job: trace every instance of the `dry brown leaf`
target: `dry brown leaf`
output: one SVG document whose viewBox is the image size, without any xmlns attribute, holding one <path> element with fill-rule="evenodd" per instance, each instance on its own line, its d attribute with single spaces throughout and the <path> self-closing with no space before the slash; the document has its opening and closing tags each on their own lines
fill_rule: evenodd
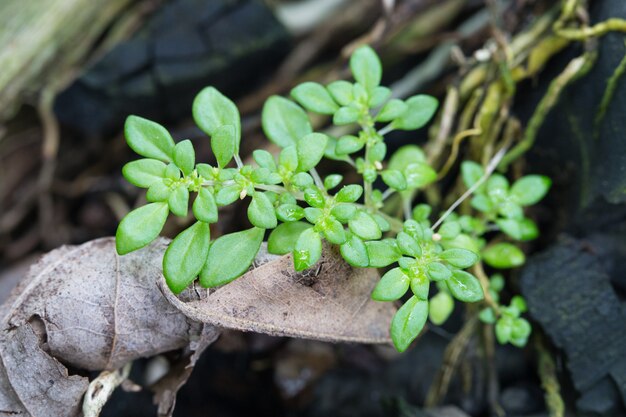
<svg viewBox="0 0 626 417">
<path fill-rule="evenodd" d="M 114 238 L 103 238 L 75 247 L 63 247 L 49 253 L 33 266 L 25 280 L 20 283 L 6 303 L 0 309 L 2 320 L 2 334 L 0 338 L 0 415 L 73 416 L 79 413 L 80 403 L 88 383 L 87 377 L 69 376 L 65 364 L 84 370 L 116 369 L 135 359 L 187 347 L 193 360 L 193 348 L 204 349 L 208 343 L 197 343 L 198 339 L 212 341 L 217 335 L 218 329 L 191 321 L 169 304 L 155 285 L 161 274 L 161 260 L 168 241 L 161 238 L 148 247 L 123 257 L 116 255 Z M 179 378 L 176 386 L 170 389 L 175 392 L 181 384 Z"/>
<path fill-rule="evenodd" d="M 372 301 L 370 295 L 379 278 L 376 269 L 352 269 L 333 248 L 326 246 L 321 260 L 312 268 L 300 273 L 294 271 L 291 255 L 279 256 L 268 255 L 264 244 L 252 269 L 242 277 L 214 291 L 200 290 L 201 298 L 187 303 L 179 299 L 167 289 L 163 278 L 159 284 L 167 299 L 191 319 L 233 329 L 263 333 L 280 336 L 287 336 L 338 342 L 379 343 L 390 343 L 389 324 L 396 310 L 392 304 Z"/>
</svg>

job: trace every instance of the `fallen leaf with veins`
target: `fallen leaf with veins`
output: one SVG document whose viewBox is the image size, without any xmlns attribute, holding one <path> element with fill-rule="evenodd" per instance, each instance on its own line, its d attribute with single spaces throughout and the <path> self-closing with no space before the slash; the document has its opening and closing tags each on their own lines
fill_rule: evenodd
<svg viewBox="0 0 626 417">
<path fill-rule="evenodd" d="M 201 351 L 218 336 L 218 329 L 190 320 L 169 304 L 155 285 L 161 274 L 161 260 L 168 243 L 167 239 L 160 239 L 148 247 L 123 257 L 116 255 L 114 239 L 106 238 L 92 241 L 79 246 L 67 246 L 50 252 L 31 268 L 25 279 L 18 284 L 12 295 L 0 308 L 2 331 L 0 335 L 0 415 L 63 416 L 79 415 L 83 395 L 89 383 L 87 378 L 75 375 L 69 376 L 66 365 L 83 370 L 114 370 L 137 358 L 153 356 L 164 352 L 186 348 L 188 365 L 195 363 L 194 347 Z M 160 398 L 165 402 L 161 408 L 173 410 L 173 397 L 169 396 Z M 180 376 L 170 393 L 182 385 Z"/>
</svg>

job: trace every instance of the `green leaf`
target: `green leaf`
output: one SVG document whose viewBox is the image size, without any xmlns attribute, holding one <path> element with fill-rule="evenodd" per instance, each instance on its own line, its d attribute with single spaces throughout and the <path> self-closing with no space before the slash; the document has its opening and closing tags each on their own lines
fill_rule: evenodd
<svg viewBox="0 0 626 417">
<path fill-rule="evenodd" d="M 510 317 L 502 317 L 497 320 L 495 327 L 495 332 L 497 340 L 501 344 L 505 344 L 510 340 L 511 336 L 513 321 Z"/>
<path fill-rule="evenodd" d="M 489 324 L 493 324 L 495 323 L 497 318 L 493 309 L 489 307 L 487 307 L 482 310 L 481 310 L 479 314 L 479 318 L 481 322 Z"/>
<path fill-rule="evenodd" d="M 486 184 L 487 194 L 493 203 L 499 204 L 503 202 L 507 199 L 509 192 L 509 183 L 507 179 L 502 175 L 498 174 L 494 174 L 487 180 Z"/>
<path fill-rule="evenodd" d="M 360 84 L 365 87 L 368 92 L 370 92 L 381 83 L 382 71 L 382 66 L 379 58 L 375 51 L 369 46 L 365 45 L 354 51 L 350 59 L 350 67 L 355 80 Z"/>
<path fill-rule="evenodd" d="M 519 221 L 521 234 L 520 235 L 520 241 L 527 241 L 535 239 L 539 236 L 539 230 L 536 224 L 532 219 L 525 218 Z"/>
<path fill-rule="evenodd" d="M 146 195 L 146 199 L 151 202 L 166 202 L 168 199 L 172 191 L 170 187 L 166 185 L 163 180 L 160 180 L 155 182 L 150 186 Z"/>
<path fill-rule="evenodd" d="M 166 166 L 165 177 L 175 181 L 179 180 L 181 176 L 180 169 L 173 163 L 171 163 Z"/>
<path fill-rule="evenodd" d="M 473 265 L 478 261 L 479 257 L 476 253 L 465 249 L 453 248 L 444 251 L 439 255 L 441 259 L 445 261 L 454 267 L 463 269 L 469 267 Z"/>
<path fill-rule="evenodd" d="M 294 266 L 296 271 L 302 271 L 312 266 L 320 259 L 322 252 L 322 244 L 320 234 L 312 228 L 310 228 L 303 231 L 296 242 L 293 252 L 293 256 Z"/>
<path fill-rule="evenodd" d="M 393 128 L 403 130 L 415 130 L 421 128 L 433 117 L 438 107 L 438 102 L 436 98 L 426 95 L 417 95 L 405 100 L 408 108 L 401 116 L 393 120 L 391 124 Z"/>
<path fill-rule="evenodd" d="M 341 222 L 346 224 L 350 220 L 356 215 L 357 209 L 355 205 L 347 203 L 341 203 L 334 206 L 331 210 L 331 214 Z"/>
<path fill-rule="evenodd" d="M 324 195 L 320 189 L 314 186 L 307 188 L 304 192 L 304 198 L 307 203 L 312 207 L 319 208 L 323 208 L 326 201 Z"/>
<path fill-rule="evenodd" d="M 448 288 L 453 296 L 457 299 L 464 302 L 476 302 L 481 300 L 485 297 L 480 283 L 476 277 L 464 271 L 458 270 L 453 272 L 452 277 L 446 281 Z"/>
<path fill-rule="evenodd" d="M 278 96 L 272 96 L 265 102 L 262 113 L 262 123 L 263 129 L 267 137 L 274 143 L 283 148 L 291 145 L 295 145 L 299 140 L 313 131 L 307 115 L 303 109 L 293 102 L 285 98 Z"/>
<path fill-rule="evenodd" d="M 211 148 L 216 158 L 219 167 L 221 168 L 226 167 L 233 157 L 233 156 L 237 150 L 237 142 L 235 134 L 236 134 L 235 128 L 231 125 L 226 125 L 217 128 L 211 138 Z"/>
<path fill-rule="evenodd" d="M 433 182 L 437 179 L 437 173 L 426 163 L 412 163 L 406 167 L 404 171 L 404 175 L 406 179 L 407 184 L 407 188 L 411 189 L 415 189 L 423 187 Z"/>
<path fill-rule="evenodd" d="M 256 162 L 259 166 L 267 169 L 272 172 L 276 172 L 276 164 L 273 155 L 269 152 L 265 150 L 259 149 L 253 152 L 253 157 Z"/>
<path fill-rule="evenodd" d="M 369 266 L 369 259 L 366 247 L 364 243 L 359 237 L 349 233 L 347 236 L 346 242 L 340 246 L 340 252 L 342 256 L 351 266 L 363 268 Z"/>
<path fill-rule="evenodd" d="M 166 251 L 163 260 L 163 272 L 169 288 L 176 294 L 182 292 L 195 278 L 198 275 L 206 261 L 209 250 L 210 242 L 210 233 L 209 224 L 202 222 L 197 222 L 182 232 L 171 242 Z"/>
<path fill-rule="evenodd" d="M 393 99 L 388 102 L 385 105 L 378 114 L 375 119 L 376 121 L 381 122 L 388 122 L 399 117 L 405 113 L 408 109 L 408 105 L 403 101 L 399 99 Z"/>
<path fill-rule="evenodd" d="M 338 174 L 333 174 L 326 176 L 324 179 L 324 187 L 326 190 L 330 190 L 338 186 L 343 180 L 343 176 Z"/>
<path fill-rule="evenodd" d="M 489 266 L 500 269 L 513 268 L 523 265 L 525 261 L 525 255 L 518 247 L 510 243 L 503 242 L 488 246 L 482 252 L 482 257 Z"/>
<path fill-rule="evenodd" d="M 398 170 L 384 170 L 381 175 L 384 182 L 390 187 L 396 190 L 401 191 L 407 188 L 407 182 L 403 174 Z"/>
<path fill-rule="evenodd" d="M 404 352 L 419 334 L 423 328 L 428 317 L 428 301 L 421 300 L 414 296 L 407 300 L 404 304 L 396 313 L 392 320 L 390 333 L 395 347 L 400 352 Z"/>
<path fill-rule="evenodd" d="M 368 101 L 368 108 L 376 108 L 380 106 L 388 100 L 391 95 L 391 91 L 388 87 L 379 86 L 374 88 L 369 95 L 370 97 Z"/>
<path fill-rule="evenodd" d="M 194 168 L 195 164 L 195 151 L 192 144 L 190 140 L 184 140 L 175 145 L 174 161 L 175 163 L 185 175 L 190 175 Z"/>
<path fill-rule="evenodd" d="M 478 211 L 485 213 L 491 212 L 493 209 L 493 204 L 487 196 L 483 194 L 477 194 L 472 198 L 470 206 Z"/>
<path fill-rule="evenodd" d="M 241 191 L 240 185 L 233 184 L 235 185 L 230 185 L 220 189 L 215 196 L 216 204 L 219 206 L 225 206 L 231 204 L 239 198 Z"/>
<path fill-rule="evenodd" d="M 246 272 L 254 260 L 258 252 L 264 236 L 264 229 L 253 227 L 253 228 L 242 231 L 221 236 L 212 243 L 204 266 L 200 272 L 200 284 L 204 287 L 216 287 L 227 283 L 237 278 Z"/>
<path fill-rule="evenodd" d="M 314 82 L 306 82 L 297 86 L 291 90 L 291 94 L 298 103 L 308 110 L 321 114 L 332 115 L 338 108 L 338 106 L 329 93 L 322 85 Z"/>
<path fill-rule="evenodd" d="M 346 135 L 341 137 L 340 137 L 337 143 L 335 150 L 338 155 L 346 155 L 351 154 L 358 151 L 362 149 L 365 145 L 363 141 L 357 137 L 352 135 Z"/>
<path fill-rule="evenodd" d="M 428 221 L 429 217 L 431 213 L 432 209 L 429 205 L 425 204 L 417 204 L 419 205 L 415 206 L 412 212 L 412 218 L 417 221 L 420 222 L 424 221 Z"/>
<path fill-rule="evenodd" d="M 186 217 L 188 212 L 189 198 L 189 191 L 185 186 L 181 185 L 173 190 L 168 199 L 168 204 L 171 212 L 175 215 L 181 217 Z"/>
<path fill-rule="evenodd" d="M 322 224 L 322 229 L 324 236 L 330 243 L 335 244 L 341 244 L 345 243 L 347 239 L 344 227 L 341 223 L 333 218 L 327 218 Z"/>
<path fill-rule="evenodd" d="M 429 292 L 430 286 L 430 282 L 425 275 L 421 273 L 412 277 L 411 280 L 410 285 L 412 293 L 417 297 L 422 300 L 427 300 Z"/>
<path fill-rule="evenodd" d="M 431 322 L 436 325 L 441 325 L 446 322 L 449 317 L 454 309 L 454 301 L 452 297 L 446 292 L 440 291 L 435 296 L 430 299 L 429 306 L 429 317 Z"/>
<path fill-rule="evenodd" d="M 166 164 L 161 161 L 153 159 L 139 159 L 125 164 L 122 170 L 123 176 L 132 184 L 138 187 L 144 188 L 148 188 L 157 181 L 161 181 L 164 176 L 165 176 Z"/>
<path fill-rule="evenodd" d="M 386 232 L 390 230 L 391 229 L 391 225 L 390 224 L 381 214 L 375 214 L 377 213 L 373 214 L 372 215 L 372 216 L 378 225 L 381 231 L 382 232 Z"/>
<path fill-rule="evenodd" d="M 247 214 L 249 219 L 253 226 L 264 229 L 274 229 L 277 225 L 277 217 L 273 205 L 267 196 L 261 192 L 255 192 L 248 207 Z"/>
<path fill-rule="evenodd" d="M 292 252 L 294 250 L 297 240 L 303 231 L 312 227 L 310 224 L 303 222 L 296 221 L 296 222 L 285 223 L 281 224 L 270 233 L 268 240 L 268 252 L 273 254 L 282 255 Z"/>
<path fill-rule="evenodd" d="M 241 134 L 241 125 L 239 112 L 235 104 L 229 99 L 213 87 L 205 87 L 195 98 L 192 107 L 192 112 L 195 123 L 208 135 L 212 137 L 216 135 L 219 129 L 225 126 L 232 126 L 234 129 L 234 153 L 238 153 Z"/>
<path fill-rule="evenodd" d="M 159 234 L 163 227 L 167 218 L 169 210 L 166 203 L 161 202 L 148 204 L 132 211 L 125 216 L 120 223 L 117 229 L 116 236 L 116 249 L 118 254 L 123 255 L 144 247 L 154 240 Z"/>
<path fill-rule="evenodd" d="M 304 208 L 305 217 L 309 222 L 314 224 L 318 223 L 321 219 L 324 213 L 321 209 L 312 207 L 308 207 Z"/>
<path fill-rule="evenodd" d="M 523 211 L 522 207 L 518 204 L 509 199 L 500 203 L 498 207 L 498 213 L 502 215 L 503 217 L 520 220 L 523 219 Z"/>
<path fill-rule="evenodd" d="M 511 339 L 527 339 L 530 335 L 532 328 L 530 324 L 526 319 L 522 318 L 514 319 L 511 328 Z"/>
<path fill-rule="evenodd" d="M 367 213 L 363 211 L 359 211 L 348 223 L 350 230 L 355 234 L 365 240 L 370 240 L 381 239 L 382 233 L 376 221 Z"/>
<path fill-rule="evenodd" d="M 518 203 L 524 206 L 533 205 L 540 201 L 547 193 L 552 183 L 551 179 L 545 176 L 535 175 L 529 175 L 521 178 L 512 185 L 510 195 L 517 200 Z"/>
<path fill-rule="evenodd" d="M 336 201 L 346 203 L 351 203 L 357 201 L 361 196 L 363 192 L 362 186 L 355 184 L 351 184 L 346 186 L 342 187 L 335 197 Z"/>
<path fill-rule="evenodd" d="M 399 148 L 391 157 L 389 163 L 389 169 L 394 169 L 399 171 L 404 172 L 408 166 L 414 163 L 426 163 L 426 157 L 424 153 L 421 148 L 416 145 L 406 145 Z"/>
<path fill-rule="evenodd" d="M 284 222 L 292 222 L 297 221 L 303 218 L 305 214 L 303 208 L 295 204 L 281 204 L 276 210 L 277 218 Z"/>
<path fill-rule="evenodd" d="M 442 224 L 438 232 L 443 239 L 453 239 L 457 237 L 461 232 L 461 226 L 458 221 L 448 221 Z"/>
<path fill-rule="evenodd" d="M 350 82 L 343 80 L 335 81 L 327 85 L 327 89 L 336 102 L 343 106 L 350 104 L 353 100 L 353 86 Z"/>
<path fill-rule="evenodd" d="M 377 284 L 372 293 L 371 298 L 377 301 L 394 301 L 400 299 L 406 292 L 409 287 L 410 279 L 401 269 L 396 267 L 390 270 L 382 276 L 381 280 Z"/>
<path fill-rule="evenodd" d="M 375 268 L 383 268 L 396 262 L 401 258 L 401 254 L 395 245 L 389 240 L 384 240 L 382 241 L 371 241 L 365 242 L 365 244 L 369 261 L 369 266 Z"/>
<path fill-rule="evenodd" d="M 291 145 L 282 149 L 279 155 L 279 165 L 285 169 L 290 172 L 296 171 L 298 164 L 298 156 L 297 149 L 295 145 Z"/>
<path fill-rule="evenodd" d="M 484 174 L 484 170 L 481 165 L 473 161 L 464 161 L 461 165 L 461 170 L 463 181 L 466 187 L 470 188 L 476 183 L 477 183 Z"/>
<path fill-rule="evenodd" d="M 138 154 L 146 157 L 168 162 L 173 162 L 175 144 L 169 132 L 162 126 L 157 123 L 151 121 L 137 116 L 129 116 L 126 120 L 124 128 L 125 137 L 129 147 Z"/>
<path fill-rule="evenodd" d="M 421 257 L 422 253 L 421 248 L 417 240 L 412 236 L 405 232 L 400 232 L 396 237 L 397 242 L 400 250 L 403 254 L 416 258 Z"/>
<path fill-rule="evenodd" d="M 297 188 L 301 190 L 306 189 L 314 185 L 314 181 L 311 175 L 305 172 L 300 172 L 291 177 L 291 183 Z"/>
<path fill-rule="evenodd" d="M 297 141 L 298 171 L 308 171 L 316 166 L 321 160 L 324 155 L 326 146 L 329 138 L 325 135 L 320 133 L 312 133 L 305 136 Z"/>
<path fill-rule="evenodd" d="M 333 117 L 333 124 L 338 125 L 345 125 L 355 123 L 359 120 L 360 114 L 359 110 L 353 107 L 349 106 L 345 106 L 338 109 L 335 113 Z"/>
<path fill-rule="evenodd" d="M 499 219 L 495 221 L 497 225 L 500 229 L 503 232 L 514 239 L 521 240 L 522 236 L 522 232 L 521 228 L 520 223 L 517 219 Z"/>
<path fill-rule="evenodd" d="M 381 141 L 382 142 L 378 142 L 371 147 L 370 150 L 368 157 L 368 160 L 373 163 L 376 161 L 383 161 L 386 155 L 387 148 L 385 143 Z"/>
<path fill-rule="evenodd" d="M 205 188 L 201 188 L 192 206 L 192 210 L 196 219 L 208 223 L 213 223 L 217 222 L 218 218 L 218 212 L 217 205 L 215 199 L 213 195 L 209 190 Z"/>
<path fill-rule="evenodd" d="M 430 262 L 426 268 L 426 272 L 430 279 L 434 281 L 443 281 L 449 279 L 452 275 L 452 271 L 444 265 L 438 262 Z"/>
</svg>

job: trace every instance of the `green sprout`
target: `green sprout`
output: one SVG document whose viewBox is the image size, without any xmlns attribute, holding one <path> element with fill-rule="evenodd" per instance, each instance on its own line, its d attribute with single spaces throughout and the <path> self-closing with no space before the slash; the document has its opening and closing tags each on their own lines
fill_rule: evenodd
<svg viewBox="0 0 626 417">
<path fill-rule="evenodd" d="M 417 95 L 404 100 L 391 97 L 391 90 L 380 85 L 383 70 L 379 58 L 369 46 L 356 49 L 349 62 L 355 82 L 335 81 L 325 86 L 311 81 L 299 85 L 290 92 L 295 101 L 272 95 L 263 106 L 262 125 L 267 138 L 281 148 L 277 157 L 262 148 L 253 152 L 254 165 L 244 164 L 239 154 L 241 135 L 240 115 L 235 104 L 212 86 L 201 91 L 193 102 L 193 116 L 197 125 L 208 135 L 217 166 L 197 162 L 193 145 L 188 139 L 176 143 L 165 128 L 154 122 L 135 116 L 128 117 L 124 131 L 129 146 L 143 158 L 124 165 L 123 176 L 137 187 L 146 188 L 148 204 L 132 211 L 121 221 L 116 234 L 117 252 L 122 255 L 144 247 L 159 235 L 170 213 L 186 219 L 190 206 L 195 222 L 172 240 L 163 257 L 163 273 L 170 289 L 178 294 L 198 279 L 201 287 L 219 287 L 243 275 L 253 262 L 268 230 L 268 251 L 274 254 L 292 254 L 295 271 L 302 271 L 315 265 L 322 256 L 323 240 L 338 247 L 343 259 L 353 267 L 387 269 L 372 293 L 373 300 L 392 302 L 406 299 L 391 322 L 391 337 L 398 351 L 404 351 L 423 329 L 428 318 L 436 325 L 444 323 L 454 308 L 454 299 L 467 303 L 488 302 L 480 317 L 487 323 L 496 323 L 497 340 L 523 346 L 530 332 L 530 324 L 519 315 L 526 310 L 516 297 L 509 307 L 497 304 L 497 291 L 485 298 L 485 284 L 476 271 L 482 272 L 482 262 L 495 269 L 516 267 L 524 263 L 524 253 L 513 243 L 500 240 L 526 241 L 538 237 L 537 225 L 524 216 L 523 207 L 539 202 L 551 185 L 548 178 L 533 175 L 521 178 L 510 187 L 507 179 L 498 173 L 489 177 L 481 165 L 467 160 L 461 165 L 462 178 L 468 188 L 476 187 L 471 203 L 475 215 L 450 213 L 432 226 L 430 222 L 431 207 L 425 204 L 412 205 L 420 191 L 437 181 L 437 175 L 421 148 L 412 144 L 401 147 L 388 158 L 385 135 L 395 130 L 417 131 L 429 122 L 438 108 L 438 100 L 428 95 Z M 219 221 L 219 208 L 244 199 L 248 200 L 247 217 L 253 228 L 221 236 L 211 242 L 210 224 Z M 363 181 L 358 184 L 344 184 L 344 177 L 333 172 L 322 179 L 316 167 L 325 158 L 351 165 Z M 348 126 L 354 132 L 337 138 L 313 130 L 307 112 L 330 116 L 334 125 Z M 387 205 L 392 194 L 402 202 L 406 219 L 388 215 Z M 430 298 L 431 283 L 435 283 L 438 292 Z M 498 243 L 487 244 L 485 240 L 498 236 Z M 384 191 L 374 187 L 381 182 L 388 186 Z"/>
</svg>

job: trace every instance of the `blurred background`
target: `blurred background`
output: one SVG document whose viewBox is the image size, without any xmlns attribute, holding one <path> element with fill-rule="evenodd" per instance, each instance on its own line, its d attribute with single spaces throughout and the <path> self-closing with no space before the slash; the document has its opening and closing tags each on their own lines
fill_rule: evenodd
<svg viewBox="0 0 626 417">
<path fill-rule="evenodd" d="M 0 296 L 3 300 L 37 256 L 61 245 L 82 243 L 95 238 L 114 235 L 119 219 L 145 200 L 143 192 L 123 180 L 120 167 L 135 157 L 120 132 L 127 114 L 140 115 L 165 125 L 177 140 L 192 139 L 200 161 L 212 163 L 208 139 L 191 121 L 191 103 L 198 90 L 211 84 L 236 101 L 242 115 L 242 157 L 259 148 L 272 149 L 260 130 L 260 111 L 267 96 L 287 93 L 296 84 L 307 79 L 325 83 L 348 76 L 346 61 L 353 49 L 365 43 L 375 47 L 384 65 L 384 81 L 399 98 L 423 92 L 439 97 L 443 107 L 457 105 L 459 118 L 475 91 L 485 91 L 498 76 L 498 51 L 518 53 L 527 74 L 516 80 L 515 93 L 496 102 L 496 110 L 502 108 L 524 128 L 552 84 L 578 55 L 593 54 L 588 71 L 571 80 L 557 103 L 542 110 L 549 116 L 536 135 L 533 148 L 516 170 L 550 175 L 556 183 L 546 204 L 535 215 L 546 234 L 531 250 L 542 253 L 512 280 L 528 300 L 540 337 L 525 349 L 498 346 L 487 367 L 480 337 L 467 343 L 460 357 L 451 363 L 447 347 L 465 321 L 461 310 L 442 328 L 431 328 L 407 354 L 399 355 L 387 348 L 299 341 L 249 334 L 228 333 L 206 352 L 186 387 L 180 393 L 176 416 L 426 416 L 449 417 L 500 415 L 524 417 L 557 416 L 543 397 L 541 366 L 552 366 L 570 415 L 622 416 L 626 399 L 626 317 L 624 309 L 626 232 L 626 81 L 620 82 L 625 51 L 623 32 L 580 40 L 555 41 L 550 32 L 565 2 L 549 0 L 114 0 L 99 2 L 89 0 L 3 0 L 0 4 Z M 148 391 L 129 394 L 119 390 L 105 409 L 106 416 L 151 416 L 156 414 Z M 596 0 L 579 4 L 586 14 L 575 17 L 585 24 L 626 15 L 624 0 Z M 424 145 L 438 137 L 449 138 L 439 114 L 433 125 L 416 132 L 391 134 L 391 144 L 415 143 Z M 212 237 L 241 227 L 243 206 L 232 208 L 212 230 Z M 586 248 L 596 257 L 572 274 L 561 269 Z M 140 382 L 160 358 L 136 365 L 132 378 Z M 189 223 L 183 218 L 168 222 L 164 234 L 172 237 Z M 604 274 L 594 281 L 582 272 L 587 267 Z M 314 117 L 313 124 L 321 130 L 329 121 Z M 607 103 L 607 80 L 614 79 Z"/>
</svg>

